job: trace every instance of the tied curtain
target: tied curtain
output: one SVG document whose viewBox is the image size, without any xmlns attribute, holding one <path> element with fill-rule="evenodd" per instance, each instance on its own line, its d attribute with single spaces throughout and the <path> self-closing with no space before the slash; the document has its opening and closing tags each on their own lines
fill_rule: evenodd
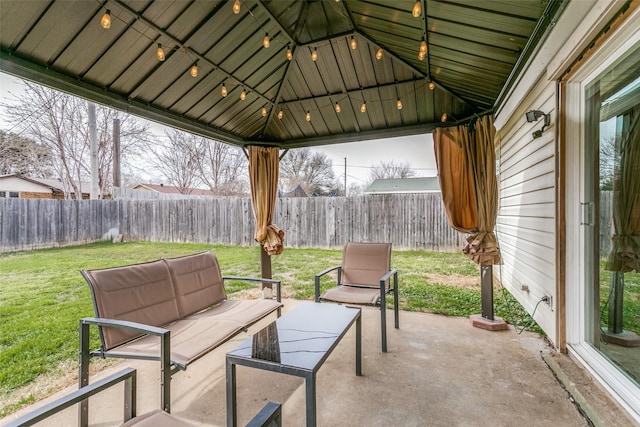
<svg viewBox="0 0 640 427">
<path fill-rule="evenodd" d="M 249 172 L 253 210 L 256 221 L 256 229 L 254 235 L 255 241 L 261 244 L 268 255 L 280 255 L 284 248 L 284 231 L 272 223 L 277 197 L 279 170 L 279 148 L 273 147 L 249 146 Z"/>
<path fill-rule="evenodd" d="M 463 251 L 469 258 L 478 264 L 493 265 L 500 263 L 500 252 L 494 230 L 497 212 L 497 187 L 494 145 L 495 132 L 492 115 L 486 115 L 469 124 L 448 128 L 439 128 L 433 133 L 436 162 L 444 206 L 450 225 L 457 231 L 470 234 Z"/>
<path fill-rule="evenodd" d="M 613 187 L 613 206 L 612 213 L 613 233 L 611 237 L 612 241 L 612 248 L 607 258 L 606 270 L 625 273 L 634 270 L 640 273 L 640 107 L 636 107 L 629 116 L 629 131 L 622 135 L 619 151 L 620 155 L 620 166 L 616 172 Z"/>
</svg>

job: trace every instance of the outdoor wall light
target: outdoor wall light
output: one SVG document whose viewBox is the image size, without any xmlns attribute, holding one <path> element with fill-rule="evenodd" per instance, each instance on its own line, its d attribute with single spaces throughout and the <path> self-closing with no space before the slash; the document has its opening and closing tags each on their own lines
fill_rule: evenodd
<svg viewBox="0 0 640 427">
<path fill-rule="evenodd" d="M 538 138 L 542 136 L 544 129 L 550 125 L 550 115 L 538 110 L 531 110 L 526 113 L 527 122 L 534 122 L 540 119 L 538 118 L 544 117 L 544 123 L 542 128 L 536 131 L 532 134 L 534 138 Z"/>
</svg>

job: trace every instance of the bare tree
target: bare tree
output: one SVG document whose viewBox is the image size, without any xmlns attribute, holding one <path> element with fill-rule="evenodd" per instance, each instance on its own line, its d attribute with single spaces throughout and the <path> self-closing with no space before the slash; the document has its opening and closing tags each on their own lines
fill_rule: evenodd
<svg viewBox="0 0 640 427">
<path fill-rule="evenodd" d="M 382 161 L 378 164 L 380 165 L 373 166 L 369 174 L 370 182 L 372 182 L 377 179 L 382 179 L 407 178 L 412 177 L 416 174 L 411 168 L 410 163 L 406 162 L 397 164 L 392 160 L 388 162 Z"/>
<path fill-rule="evenodd" d="M 246 195 L 248 182 L 247 165 L 248 163 L 246 157 L 242 152 L 240 148 L 231 146 L 214 140 L 198 137 L 195 141 L 199 155 L 197 157 L 199 176 L 200 180 L 212 191 L 220 195 L 228 196 L 235 195 Z"/>
<path fill-rule="evenodd" d="M 280 161 L 280 184 L 281 188 L 288 190 L 292 189 L 299 185 L 309 194 L 325 195 L 336 194 L 339 192 L 339 184 L 336 179 L 332 162 L 325 153 L 313 152 L 307 148 L 290 150 Z"/>
<path fill-rule="evenodd" d="M 23 137 L 11 132 L 6 132 L 0 129 L 0 175 L 9 174 L 15 174 L 30 175 L 43 178 L 48 178 L 52 177 L 52 169 L 51 156 L 46 148 L 38 144 L 32 139 Z"/>
<path fill-rule="evenodd" d="M 182 194 L 188 194 L 195 188 L 201 185 L 202 183 L 199 177 L 199 154 L 198 137 L 188 133 L 173 129 L 165 131 L 166 144 L 156 141 L 152 142 L 148 149 L 149 155 L 148 160 L 153 168 L 165 178 L 169 184 L 177 187 Z"/>
<path fill-rule="evenodd" d="M 81 194 L 80 182 L 89 180 L 91 172 L 90 167 L 90 145 L 86 101 L 30 82 L 25 82 L 24 92 L 9 105 L 3 104 L 8 121 L 20 136 L 32 139 L 46 149 L 51 158 L 53 176 L 61 180 L 67 198 L 72 193 Z M 148 138 L 148 125 L 142 124 L 130 115 L 101 106 L 96 107 L 96 118 L 98 133 L 98 180 L 101 196 L 107 193 L 111 184 L 112 146 L 113 146 L 111 124 L 114 118 L 119 118 L 121 123 L 121 155 L 124 163 L 126 156 L 132 156 L 139 142 Z"/>
</svg>

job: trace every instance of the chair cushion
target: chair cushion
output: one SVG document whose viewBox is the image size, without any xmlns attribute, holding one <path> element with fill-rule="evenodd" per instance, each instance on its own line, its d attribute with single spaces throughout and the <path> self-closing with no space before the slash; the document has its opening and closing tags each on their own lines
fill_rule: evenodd
<svg viewBox="0 0 640 427">
<path fill-rule="evenodd" d="M 166 263 L 162 260 L 151 262 L 97 270 L 84 270 L 83 274 L 90 286 L 93 295 L 97 317 L 130 321 L 158 327 L 172 322 L 180 318 L 170 274 Z M 108 350 L 120 344 L 141 335 L 140 333 L 119 328 L 102 327 L 102 331 L 104 342 L 104 349 Z"/>
<path fill-rule="evenodd" d="M 179 313 L 182 318 L 200 311 L 219 303 L 227 298 L 217 258 L 211 252 L 207 252 L 175 258 L 166 259 L 174 286 Z"/>
<path fill-rule="evenodd" d="M 371 286 L 379 289 L 380 283 L 380 279 L 390 270 L 391 262 L 391 243 L 360 243 L 348 242 L 345 246 L 343 253 L 341 284 L 346 285 Z"/>
<path fill-rule="evenodd" d="M 344 285 L 339 285 L 328 290 L 323 293 L 320 298 L 324 300 L 327 300 L 344 303 L 356 304 L 375 305 L 380 298 L 379 284 L 378 288 L 368 287 L 356 287 Z"/>
</svg>

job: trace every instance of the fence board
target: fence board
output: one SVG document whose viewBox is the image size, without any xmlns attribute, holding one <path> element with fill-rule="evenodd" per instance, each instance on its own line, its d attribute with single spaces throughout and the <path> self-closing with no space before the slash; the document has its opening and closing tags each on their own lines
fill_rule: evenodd
<svg viewBox="0 0 640 427">
<path fill-rule="evenodd" d="M 255 220 L 249 198 L 201 198 L 89 200 L 0 199 L 0 250 L 4 252 L 82 244 L 95 241 L 109 240 L 121 233 L 126 240 L 203 243 L 248 246 L 256 244 L 253 239 Z M 449 227 L 443 208 L 440 194 L 401 194 L 351 197 L 319 198 L 280 198 L 277 203 L 273 222 L 285 231 L 285 247 L 304 248 L 308 247 L 329 248 L 340 248 L 348 241 L 391 241 L 396 249 L 421 249 L 437 251 L 458 251 L 464 244 L 464 238 Z"/>
</svg>

